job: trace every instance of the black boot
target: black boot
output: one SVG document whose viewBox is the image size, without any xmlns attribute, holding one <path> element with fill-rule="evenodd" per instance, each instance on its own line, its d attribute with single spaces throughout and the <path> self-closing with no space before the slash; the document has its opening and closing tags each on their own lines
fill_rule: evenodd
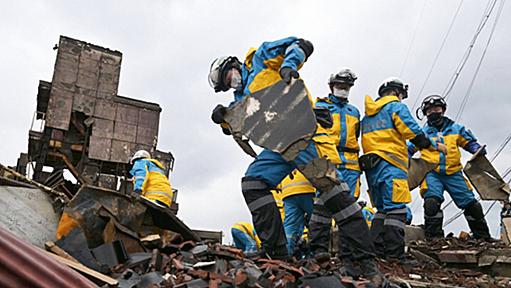
<svg viewBox="0 0 511 288">
<path fill-rule="evenodd" d="M 354 262 L 348 257 L 344 257 L 346 258 L 342 258 L 343 266 L 340 270 L 341 275 L 345 276 L 349 276 L 355 279 L 358 279 L 362 274 L 361 269 L 355 266 Z"/>
<path fill-rule="evenodd" d="M 319 199 L 314 204 L 314 208 L 309 224 L 310 249 L 315 260 L 321 263 L 322 262 L 327 262 L 330 258 L 329 248 L 331 227 L 332 219 L 332 215 Z"/>
<path fill-rule="evenodd" d="M 368 279 L 374 287 L 383 287 L 384 282 L 384 278 L 375 262 L 373 258 L 366 258 L 368 259 L 364 259 L 360 260 L 360 269 L 362 274 L 364 278 Z"/>
<path fill-rule="evenodd" d="M 429 197 L 424 200 L 424 217 L 425 227 L 424 227 L 426 239 L 443 238 L 444 236 L 444 232 L 442 228 L 443 222 L 443 212 L 441 209 L 441 204 L 440 200 L 435 197 Z"/>
<path fill-rule="evenodd" d="M 286 248 L 287 244 L 286 236 L 283 227 L 280 213 L 270 190 L 267 184 L 260 180 L 247 177 L 242 178 L 242 192 L 248 207 L 252 215 L 252 220 L 258 236 L 261 240 L 263 249 L 270 257 L 283 257 L 289 255 Z"/>
<path fill-rule="evenodd" d="M 475 202 L 467 207 L 464 212 L 465 217 L 471 230 L 475 239 L 491 239 L 490 232 L 489 234 L 489 229 L 485 220 L 482 207 L 479 202 Z"/>
<path fill-rule="evenodd" d="M 381 258 L 384 258 L 384 250 L 385 246 L 384 237 L 384 222 L 386 214 L 378 211 L 372 221 L 370 232 L 371 240 L 374 246 L 376 255 Z"/>
<path fill-rule="evenodd" d="M 385 250 L 384 254 L 387 259 L 403 259 L 405 251 L 404 231 L 406 224 L 406 207 L 401 209 L 397 209 L 387 212 L 384 222 L 384 232 Z"/>
<path fill-rule="evenodd" d="M 370 237 L 369 229 L 361 211 L 361 207 L 356 201 L 354 197 L 350 195 L 349 187 L 344 181 L 340 185 L 336 186 L 332 189 L 321 194 L 320 199 L 333 216 L 339 229 L 339 233 L 343 235 L 343 239 L 351 251 L 353 260 L 374 257 L 374 248 L 372 242 L 368 241 Z"/>
</svg>

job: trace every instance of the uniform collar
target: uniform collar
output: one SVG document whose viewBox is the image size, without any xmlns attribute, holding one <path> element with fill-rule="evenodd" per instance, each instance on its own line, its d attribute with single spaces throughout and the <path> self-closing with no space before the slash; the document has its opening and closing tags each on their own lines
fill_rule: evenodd
<svg viewBox="0 0 511 288">
<path fill-rule="evenodd" d="M 343 105 L 348 103 L 350 101 L 347 99 L 342 99 L 333 95 L 331 92 L 328 96 L 329 101 L 332 103 L 337 104 L 341 104 Z"/>
<path fill-rule="evenodd" d="M 425 125 L 426 129 L 433 129 L 440 132 L 441 131 L 445 131 L 449 129 L 455 122 L 449 118 L 445 116 L 443 116 L 443 123 L 439 130 L 438 128 L 434 126 L 430 126 L 426 121 L 426 124 Z"/>
</svg>

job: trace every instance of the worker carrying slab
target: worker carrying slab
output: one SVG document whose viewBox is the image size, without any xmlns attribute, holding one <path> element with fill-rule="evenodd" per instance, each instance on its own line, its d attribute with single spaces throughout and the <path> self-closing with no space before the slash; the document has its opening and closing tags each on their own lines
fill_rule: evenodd
<svg viewBox="0 0 511 288">
<path fill-rule="evenodd" d="M 364 276 L 380 287 L 383 279 L 374 261 L 374 252 L 372 244 L 368 241 L 369 231 L 359 206 L 351 195 L 348 186 L 335 166 L 340 163 L 339 155 L 333 142 L 323 137 L 304 137 L 280 150 L 277 144 L 274 149 L 264 149 L 249 166 L 242 180 L 242 192 L 253 219 L 253 224 L 262 243 L 263 256 L 284 259 L 288 257 L 287 241 L 278 210 L 270 190 L 278 185 L 290 173 L 297 167 L 320 193 L 320 199 L 336 220 L 340 231 L 348 235 L 348 245 L 358 251 L 360 265 Z M 228 107 L 219 105 L 213 110 L 212 121 L 222 126 L 224 133 L 231 134 L 233 126 L 254 115 L 261 115 L 260 121 L 254 121 L 254 127 L 262 128 L 269 127 L 278 120 L 293 120 L 294 125 L 283 127 L 263 134 L 268 147 L 282 139 L 290 128 L 302 129 L 303 125 L 297 125 L 301 119 L 308 126 L 307 113 L 286 114 L 298 110 L 294 109 L 282 109 L 287 106 L 269 106 L 279 110 L 263 110 L 266 104 L 263 100 L 272 99 L 272 103 L 287 103 L 288 107 L 293 108 L 300 103 L 299 98 L 306 89 L 299 88 L 298 94 L 288 93 L 304 83 L 299 78 L 298 71 L 312 54 L 313 46 L 311 42 L 297 37 L 289 37 L 275 41 L 265 42 L 257 49 L 250 49 L 243 63 L 233 56 L 217 58 L 211 65 L 209 76 L 209 83 L 216 92 L 234 90 L 234 102 Z M 331 117 L 324 109 L 316 114 L 320 123 L 327 127 L 331 124 Z M 267 92 L 280 87 L 284 87 L 277 96 Z M 318 124 L 315 133 L 323 133 L 324 128 Z M 300 112 L 312 112 L 312 100 L 307 109 Z M 307 98 L 312 99 L 307 91 Z M 261 126 L 257 123 L 268 123 Z M 232 115 L 239 115 L 238 119 Z"/>
<path fill-rule="evenodd" d="M 133 188 L 135 195 L 144 197 L 161 206 L 170 207 L 173 197 L 173 193 L 169 179 L 166 177 L 163 165 L 158 160 L 152 159 L 150 153 L 145 150 L 138 150 L 132 157 L 130 161 L 132 168 L 129 173 L 133 176 L 133 182 L 134 186 Z"/>
<path fill-rule="evenodd" d="M 427 174 L 420 187 L 421 194 L 424 199 L 424 210 L 425 234 L 427 238 L 439 238 L 444 237 L 443 224 L 443 212 L 440 205 L 444 202 L 443 192 L 447 191 L 458 208 L 463 209 L 465 217 L 474 237 L 478 239 L 491 239 L 489 231 L 480 202 L 475 199 L 471 185 L 463 175 L 462 170 L 460 147 L 473 155 L 481 149 L 480 154 L 485 156 L 486 152 L 478 142 L 473 133 L 462 125 L 445 116 L 447 104 L 443 97 L 439 95 L 430 95 L 425 98 L 418 109 L 427 117 L 427 122 L 421 130 L 435 141 L 444 144 L 447 148 L 448 154 L 438 151 L 427 150 L 421 151 L 421 158 L 432 163 L 439 163 L 438 167 Z M 416 147 L 413 143 L 409 143 L 409 151 L 411 155 L 417 151 Z"/>
</svg>

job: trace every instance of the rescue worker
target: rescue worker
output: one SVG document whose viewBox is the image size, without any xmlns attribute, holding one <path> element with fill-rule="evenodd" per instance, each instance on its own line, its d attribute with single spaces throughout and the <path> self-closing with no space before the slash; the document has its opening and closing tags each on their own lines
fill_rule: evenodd
<svg viewBox="0 0 511 288">
<path fill-rule="evenodd" d="M 337 73 L 330 76 L 328 82 L 330 93 L 326 98 L 317 98 L 316 107 L 323 107 L 327 109 L 331 112 L 333 120 L 333 124 L 331 128 L 327 129 L 326 133 L 333 139 L 340 157 L 341 162 L 338 166 L 344 181 L 346 181 L 350 189 L 350 193 L 354 198 L 358 199 L 360 192 L 360 175 L 361 173 L 358 162 L 358 153 L 359 151 L 358 138 L 360 134 L 360 114 L 358 109 L 349 103 L 348 97 L 351 88 L 354 84 L 357 78 L 351 69 L 347 68 L 343 68 Z M 313 215 L 311 221 L 311 240 L 310 246 L 315 258 L 320 262 L 328 261 L 331 255 L 328 251 L 330 239 L 331 220 L 332 216 L 320 201 L 315 203 Z M 348 242 L 345 234 L 339 232 L 341 247 L 339 255 L 345 265 L 353 266 L 351 257 L 353 253 L 346 245 Z"/>
<path fill-rule="evenodd" d="M 287 243 L 281 220 L 278 216 L 278 210 L 269 189 L 277 186 L 293 169 L 298 168 L 317 190 L 321 191 L 320 198 L 333 215 L 341 231 L 349 236 L 349 245 L 358 252 L 357 256 L 365 276 L 378 286 L 382 283 L 383 279 L 373 259 L 373 246 L 366 240 L 370 235 L 362 215 L 360 208 L 353 197 L 349 193 L 349 187 L 342 179 L 340 172 L 336 170 L 334 164 L 340 164 L 339 156 L 329 138 L 321 136 L 308 140 L 297 141 L 282 154 L 264 149 L 249 166 L 242 180 L 242 191 L 246 202 L 252 214 L 254 226 L 262 242 L 262 251 L 272 258 L 288 258 Z M 215 60 L 210 68 L 209 82 L 216 92 L 234 89 L 235 102 L 242 100 L 245 96 L 270 86 L 282 80 L 289 85 L 293 79 L 299 78 L 298 70 L 313 52 L 312 42 L 294 37 L 288 37 L 277 41 L 265 42 L 257 49 L 251 49 L 242 64 L 236 57 L 222 57 Z M 229 133 L 228 125 L 224 120 L 226 107 L 219 105 L 213 110 L 212 120 L 222 126 L 224 132 Z M 321 132 L 322 127 L 318 126 L 317 132 Z"/>
<path fill-rule="evenodd" d="M 292 174 L 287 176 L 278 187 L 281 191 L 285 214 L 283 225 L 287 240 L 288 253 L 293 256 L 296 245 L 304 233 L 303 234 L 304 228 L 309 226 L 309 222 L 312 214 L 313 208 L 314 197 L 316 190 L 301 172 L 295 169 Z"/>
<path fill-rule="evenodd" d="M 231 233 L 235 247 L 242 250 L 245 254 L 254 252 L 261 247 L 261 242 L 255 231 L 255 230 L 252 224 L 248 222 L 236 222 L 231 228 Z"/>
<path fill-rule="evenodd" d="M 445 152 L 445 147 L 432 141 L 426 136 L 412 117 L 408 108 L 401 101 L 408 97 L 408 87 L 399 78 L 389 78 L 382 83 L 378 91 L 379 97 L 375 101 L 368 95 L 365 99 L 365 115 L 361 122 L 362 146 L 365 154 L 359 160 L 361 168 L 365 171 L 372 203 L 377 208 L 377 212 L 372 222 L 371 235 L 378 256 L 389 259 L 404 260 L 404 232 L 406 217 L 406 204 L 411 202 L 411 195 L 408 186 L 407 178 L 408 162 L 407 139 L 421 149 L 441 149 Z"/>
<path fill-rule="evenodd" d="M 443 212 L 440 207 L 444 200 L 443 193 L 447 191 L 458 208 L 463 209 L 465 217 L 474 237 L 478 239 L 490 239 L 489 229 L 484 217 L 482 206 L 475 198 L 470 184 L 463 175 L 462 170 L 460 147 L 472 154 L 476 153 L 481 147 L 474 135 L 461 124 L 457 123 L 445 116 L 447 105 L 443 97 L 436 95 L 430 95 L 423 100 L 420 109 L 427 118 L 427 122 L 423 128 L 424 133 L 436 141 L 446 144 L 449 155 L 436 151 L 421 151 L 421 158 L 431 163 L 440 163 L 436 169 L 428 173 L 420 187 L 421 194 L 424 199 L 424 206 L 425 233 L 427 238 L 439 238 L 444 237 L 443 224 Z M 415 151 L 415 146 L 410 142 L 410 150 Z M 486 154 L 485 149 L 480 153 Z"/>
<path fill-rule="evenodd" d="M 150 153 L 144 150 L 139 150 L 131 158 L 130 162 L 133 166 L 129 173 L 133 176 L 134 190 L 135 194 L 146 198 L 161 206 L 170 207 L 173 197 L 173 193 L 169 179 L 166 177 L 163 165 L 158 160 L 152 159 Z"/>
</svg>

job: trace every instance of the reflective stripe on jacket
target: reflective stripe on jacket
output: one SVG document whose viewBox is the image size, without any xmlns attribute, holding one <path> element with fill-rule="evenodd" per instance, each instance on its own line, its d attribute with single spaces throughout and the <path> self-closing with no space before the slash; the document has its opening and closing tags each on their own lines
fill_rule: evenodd
<svg viewBox="0 0 511 288">
<path fill-rule="evenodd" d="M 370 97 L 366 95 L 365 102 L 365 115 L 361 121 L 362 146 L 365 154 L 377 154 L 388 162 L 404 171 L 408 171 L 408 153 L 406 140 L 412 139 L 423 132 L 410 113 L 407 106 L 399 101 L 399 98 L 395 96 L 386 96 L 379 98 L 375 101 Z"/>
<path fill-rule="evenodd" d="M 315 193 L 316 190 L 311 184 L 305 177 L 302 173 L 295 169 L 293 172 L 292 170 L 293 180 L 289 175 L 279 184 L 277 188 L 281 190 L 282 198 L 283 199 L 290 196 L 294 195 L 311 193 Z"/>
</svg>

